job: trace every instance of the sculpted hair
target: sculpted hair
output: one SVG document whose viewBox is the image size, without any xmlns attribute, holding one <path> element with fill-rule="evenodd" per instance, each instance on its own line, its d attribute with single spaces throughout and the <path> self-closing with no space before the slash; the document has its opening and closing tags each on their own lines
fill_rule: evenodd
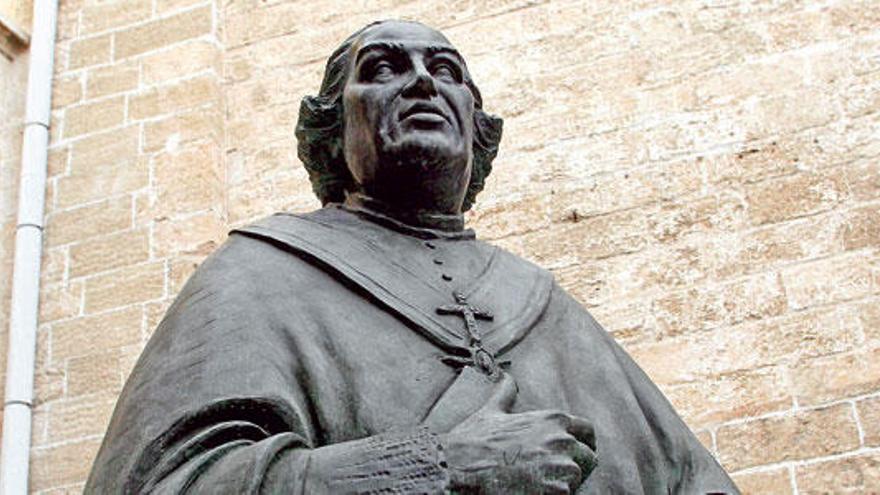
<svg viewBox="0 0 880 495">
<path fill-rule="evenodd" d="M 336 49 L 328 60 L 319 94 L 315 96 L 305 96 L 302 101 L 295 133 L 298 141 L 298 155 L 308 172 L 313 190 L 323 204 L 344 201 L 346 191 L 354 190 L 355 185 L 345 160 L 343 149 L 343 117 L 342 94 L 348 74 L 351 47 L 363 32 L 374 26 L 389 21 L 379 21 L 370 24 L 351 35 Z M 472 174 L 463 207 L 465 211 L 471 208 L 478 193 L 484 188 L 485 180 L 492 168 L 492 162 L 497 154 L 502 132 L 503 119 L 482 111 L 482 99 L 479 91 L 465 70 L 465 83 L 473 94 L 475 106 Z"/>
</svg>

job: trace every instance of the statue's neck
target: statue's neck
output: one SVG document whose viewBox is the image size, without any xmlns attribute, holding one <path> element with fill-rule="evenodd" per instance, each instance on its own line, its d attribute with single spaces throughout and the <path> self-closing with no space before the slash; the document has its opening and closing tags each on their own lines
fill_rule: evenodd
<svg viewBox="0 0 880 495">
<path fill-rule="evenodd" d="M 387 203 L 368 196 L 362 193 L 349 193 L 343 206 L 347 209 L 363 214 L 368 217 L 386 224 L 390 222 L 396 224 L 391 227 L 399 227 L 398 230 L 413 230 L 413 234 L 420 235 L 430 234 L 430 231 L 436 231 L 439 236 L 444 237 L 450 234 L 456 236 L 469 232 L 472 237 L 472 231 L 465 231 L 463 214 L 456 214 L 440 213 L 423 210 L 412 211 L 396 208 Z"/>
</svg>

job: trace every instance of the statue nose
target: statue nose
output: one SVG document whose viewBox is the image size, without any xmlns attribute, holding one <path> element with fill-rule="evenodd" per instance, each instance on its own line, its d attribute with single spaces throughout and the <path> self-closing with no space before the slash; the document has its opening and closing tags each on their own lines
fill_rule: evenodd
<svg viewBox="0 0 880 495">
<path fill-rule="evenodd" d="M 404 90 L 404 96 L 413 97 L 419 96 L 422 97 L 432 97 L 437 95 L 437 89 L 433 77 L 430 73 L 424 66 L 420 65 L 415 68 L 413 77 Z"/>
</svg>

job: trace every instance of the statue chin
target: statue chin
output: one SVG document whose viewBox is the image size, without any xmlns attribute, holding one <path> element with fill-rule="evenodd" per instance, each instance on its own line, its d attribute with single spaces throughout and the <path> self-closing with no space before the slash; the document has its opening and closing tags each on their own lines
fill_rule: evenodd
<svg viewBox="0 0 880 495">
<path fill-rule="evenodd" d="M 380 154 L 380 162 L 386 166 L 393 168 L 398 172 L 402 169 L 425 172 L 443 172 L 447 173 L 452 169 L 458 168 L 461 164 L 467 164 L 469 160 L 469 152 L 459 141 L 437 131 L 429 131 L 413 130 L 401 135 L 396 139 L 384 142 Z"/>
</svg>

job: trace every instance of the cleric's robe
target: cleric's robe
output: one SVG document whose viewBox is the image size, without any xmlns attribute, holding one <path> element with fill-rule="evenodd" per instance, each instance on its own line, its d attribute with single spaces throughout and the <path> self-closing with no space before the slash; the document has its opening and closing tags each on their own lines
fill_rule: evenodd
<svg viewBox="0 0 880 495">
<path fill-rule="evenodd" d="M 398 493 L 439 491 L 449 479 L 440 444 L 422 424 L 432 408 L 457 379 L 459 370 L 443 361 L 446 356 L 468 354 L 461 317 L 437 314 L 436 307 L 453 302 L 452 291 L 460 291 L 471 303 L 494 313 L 493 321 L 479 321 L 484 344 L 516 381 L 519 391 L 511 412 L 554 408 L 588 419 L 595 427 L 599 464 L 577 493 L 737 493 L 734 485 L 643 372 L 578 303 L 562 290 L 545 270 L 463 233 L 450 235 L 428 230 L 403 230 L 333 205 L 307 215 L 278 214 L 235 232 L 192 276 L 152 336 L 122 392 L 87 485 L 86 493 L 308 493 L 319 468 L 310 464 L 314 452 L 328 452 L 334 484 L 329 492 Z"/>
</svg>

